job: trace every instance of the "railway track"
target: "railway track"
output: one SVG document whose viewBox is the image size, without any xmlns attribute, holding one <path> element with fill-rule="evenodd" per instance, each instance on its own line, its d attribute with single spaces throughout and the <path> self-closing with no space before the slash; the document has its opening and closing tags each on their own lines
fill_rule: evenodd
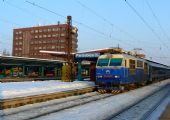
<svg viewBox="0 0 170 120">
<path fill-rule="evenodd" d="M 24 109 L 24 107 L 18 110 L 16 110 L 16 108 L 11 109 L 13 110 L 8 109 L 10 110 L 7 109 L 3 111 L 1 111 L 1 118 L 7 120 L 26 120 L 33 119 L 52 113 L 57 112 L 70 108 L 77 106 L 78 106 L 89 103 L 95 101 L 103 99 L 114 95 L 112 94 L 100 94 L 96 92 L 92 92 L 94 93 L 90 93 L 79 96 L 73 97 L 72 99 L 68 98 L 66 98 L 62 100 L 53 100 L 53 102 L 49 103 L 37 103 L 40 105 L 36 105 L 36 104 L 31 107 L 32 106 L 26 107 Z"/>
<path fill-rule="evenodd" d="M 50 100 L 62 98 L 70 96 L 80 95 L 86 93 L 93 92 L 95 90 L 95 86 L 91 87 L 83 88 L 79 89 L 71 90 L 60 92 L 51 93 L 45 94 L 35 95 L 24 97 L 11 98 L 7 99 L 0 99 L 0 110 L 1 110 L 9 108 L 14 108 L 29 104 L 37 103 L 42 102 L 48 101 Z"/>
<path fill-rule="evenodd" d="M 149 120 L 150 117 L 155 110 L 161 103 L 164 99 L 170 95 L 170 85 L 166 85 L 165 87 L 161 88 L 161 90 L 157 91 L 152 94 L 141 100 L 137 103 L 130 107 L 124 110 L 116 115 L 113 116 L 109 118 L 106 119 L 109 120 Z"/>
</svg>

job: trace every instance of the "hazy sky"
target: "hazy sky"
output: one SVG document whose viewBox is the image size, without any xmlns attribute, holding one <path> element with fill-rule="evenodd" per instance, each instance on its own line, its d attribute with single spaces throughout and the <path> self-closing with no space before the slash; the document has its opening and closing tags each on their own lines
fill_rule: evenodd
<svg viewBox="0 0 170 120">
<path fill-rule="evenodd" d="M 125 0 L 105 0 L 27 0 L 49 10 L 53 12 L 53 13 L 36 6 L 30 4 L 24 0 L 0 0 L 0 51 L 3 51 L 5 48 L 11 52 L 12 46 L 13 32 L 13 28 L 31 27 L 40 24 L 42 25 L 57 24 L 58 20 L 61 23 L 66 23 L 66 15 L 71 15 L 73 19 L 73 23 L 72 24 L 78 28 L 78 50 L 80 51 L 103 48 L 119 46 L 127 50 L 131 50 L 135 48 L 140 48 L 144 49 L 141 52 L 146 54 L 148 59 L 151 59 L 155 61 L 170 65 L 170 4 L 170 0 Z"/>
</svg>

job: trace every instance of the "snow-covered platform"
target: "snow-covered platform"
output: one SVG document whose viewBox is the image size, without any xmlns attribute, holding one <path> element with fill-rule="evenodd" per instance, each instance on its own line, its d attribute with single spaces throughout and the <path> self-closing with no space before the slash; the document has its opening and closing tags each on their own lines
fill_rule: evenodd
<svg viewBox="0 0 170 120">
<path fill-rule="evenodd" d="M 57 80 L 59 81 L 53 80 L 49 80 L 51 81 L 43 81 L 21 82 L 16 82 L 4 83 L 0 83 L 0 98 L 1 100 L 6 99 L 21 97 L 31 96 L 36 95 L 43 94 L 47 94 L 57 92 L 61 92 L 71 90 L 85 88 L 95 86 L 95 84 L 94 82 L 86 81 L 80 81 L 68 82 L 64 82 Z"/>
</svg>

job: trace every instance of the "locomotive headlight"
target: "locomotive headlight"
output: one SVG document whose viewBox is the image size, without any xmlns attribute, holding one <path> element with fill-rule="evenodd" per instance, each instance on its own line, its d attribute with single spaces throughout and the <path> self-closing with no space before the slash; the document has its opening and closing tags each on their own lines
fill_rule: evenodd
<svg viewBox="0 0 170 120">
<path fill-rule="evenodd" d="M 113 76 L 116 78 L 120 78 L 121 77 L 117 75 Z"/>
<path fill-rule="evenodd" d="M 98 76 L 96 77 L 98 78 L 102 78 L 102 75 Z"/>
</svg>

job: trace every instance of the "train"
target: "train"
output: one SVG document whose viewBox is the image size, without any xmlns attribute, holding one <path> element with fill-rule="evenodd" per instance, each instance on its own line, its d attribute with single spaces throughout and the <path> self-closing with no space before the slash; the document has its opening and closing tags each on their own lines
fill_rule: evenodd
<svg viewBox="0 0 170 120">
<path fill-rule="evenodd" d="M 126 89 L 129 89 L 129 87 L 134 85 L 137 86 L 143 86 L 157 81 L 164 80 L 170 78 L 170 67 L 166 65 L 162 64 L 149 60 L 132 55 L 123 53 L 118 53 L 116 54 L 106 54 L 99 56 L 97 61 L 96 68 L 96 83 L 98 90 L 99 91 L 103 91 L 108 92 L 117 90 L 122 91 Z"/>
</svg>

